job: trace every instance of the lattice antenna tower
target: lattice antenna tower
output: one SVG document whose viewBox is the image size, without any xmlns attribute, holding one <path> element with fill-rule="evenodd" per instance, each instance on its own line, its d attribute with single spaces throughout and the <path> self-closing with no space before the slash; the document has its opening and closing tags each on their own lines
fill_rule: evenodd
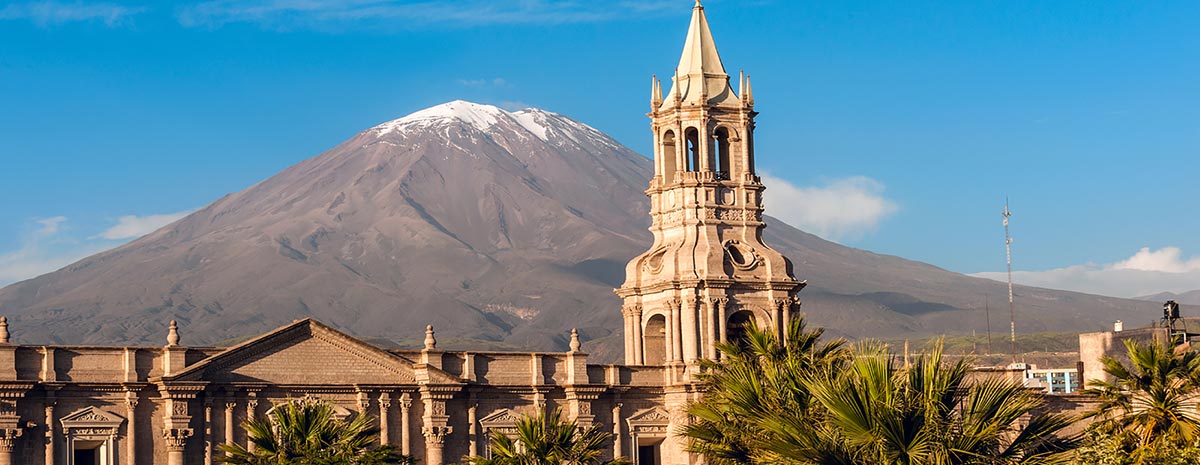
<svg viewBox="0 0 1200 465">
<path fill-rule="evenodd" d="M 1002 213 L 1003 221 L 1005 232 L 1006 259 L 1008 284 L 1008 299 L 1010 310 L 1010 351 L 1015 360 L 1016 355 L 1015 338 L 1015 317 L 1014 300 L 1011 259 L 1011 245 L 1013 241 L 1009 229 L 1009 219 L 1012 215 L 1006 198 L 1004 209 Z"/>
</svg>

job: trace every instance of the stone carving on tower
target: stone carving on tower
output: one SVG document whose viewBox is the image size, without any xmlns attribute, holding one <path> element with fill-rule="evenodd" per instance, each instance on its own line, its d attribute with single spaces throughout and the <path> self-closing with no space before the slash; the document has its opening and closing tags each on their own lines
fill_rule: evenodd
<svg viewBox="0 0 1200 465">
<path fill-rule="evenodd" d="M 763 242 L 763 185 L 755 170 L 754 131 L 754 102 L 749 76 L 740 74 L 736 93 L 721 62 L 702 6 L 696 2 L 681 58 L 664 96 L 660 79 L 652 78 L 650 119 L 654 142 L 655 173 L 646 192 L 650 199 L 654 245 L 626 265 L 626 282 L 615 292 L 623 298 L 626 364 L 692 366 L 701 358 L 716 358 L 715 342 L 736 339 L 747 321 L 779 331 L 782 323 L 793 317 L 797 294 L 806 284 L 794 278 L 789 260 Z"/>
</svg>

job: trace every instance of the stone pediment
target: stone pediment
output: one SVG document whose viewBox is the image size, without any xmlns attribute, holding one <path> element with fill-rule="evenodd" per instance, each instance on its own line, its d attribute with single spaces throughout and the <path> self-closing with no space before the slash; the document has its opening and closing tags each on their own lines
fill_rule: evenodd
<svg viewBox="0 0 1200 465">
<path fill-rule="evenodd" d="M 67 429 L 76 428 L 114 428 L 121 425 L 125 419 L 113 413 L 96 407 L 87 407 L 67 415 L 60 419 L 60 423 Z"/>
<path fill-rule="evenodd" d="M 479 423 L 486 428 L 497 427 L 513 427 L 521 417 L 521 415 L 508 409 L 503 409 L 486 416 L 480 419 Z"/>
<path fill-rule="evenodd" d="M 310 319 L 304 319 L 231 348 L 201 361 L 170 377 L 164 377 L 164 381 L 194 381 L 218 383 L 263 383 L 281 385 L 313 384 L 340 385 L 418 384 L 418 374 L 412 362 L 354 338 Z M 433 383 L 458 382 L 450 375 L 430 368 L 426 373 Z"/>
<path fill-rule="evenodd" d="M 627 422 L 632 425 L 666 425 L 670 421 L 669 413 L 664 409 L 660 407 L 653 408 L 644 410 L 636 413 L 627 419 Z"/>
</svg>

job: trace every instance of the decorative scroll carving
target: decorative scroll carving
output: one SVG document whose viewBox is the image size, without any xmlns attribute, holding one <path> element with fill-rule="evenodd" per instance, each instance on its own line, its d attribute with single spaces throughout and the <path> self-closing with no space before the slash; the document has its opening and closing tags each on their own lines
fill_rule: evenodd
<svg viewBox="0 0 1200 465">
<path fill-rule="evenodd" d="M 650 409 L 644 410 L 631 416 L 626 420 L 629 427 L 630 432 L 637 435 L 665 435 L 670 421 L 670 414 L 665 410 L 660 407 L 655 407 Z"/>
<path fill-rule="evenodd" d="M 188 439 L 192 437 L 194 433 L 192 428 L 165 428 L 163 431 L 163 437 L 167 445 L 168 450 L 175 451 L 182 451 L 185 447 Z"/>
<path fill-rule="evenodd" d="M 14 450 L 17 438 L 22 436 L 23 430 L 19 428 L 7 428 L 3 429 L 0 429 L 0 452 L 8 453 L 12 453 Z"/>
<path fill-rule="evenodd" d="M 450 426 L 433 426 L 429 427 L 423 428 L 422 432 L 428 444 L 432 444 L 439 447 L 444 445 L 445 437 L 453 432 L 453 428 Z"/>
</svg>

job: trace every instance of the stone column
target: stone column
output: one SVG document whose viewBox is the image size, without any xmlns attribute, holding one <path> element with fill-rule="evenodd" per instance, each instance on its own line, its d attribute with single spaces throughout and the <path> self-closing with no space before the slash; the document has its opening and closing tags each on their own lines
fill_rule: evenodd
<svg viewBox="0 0 1200 465">
<path fill-rule="evenodd" d="M 193 432 L 190 428 L 169 428 L 163 430 L 163 436 L 166 444 L 167 456 L 167 465 L 183 465 L 184 461 L 184 453 L 186 448 L 187 440 L 192 436 Z"/>
<path fill-rule="evenodd" d="M 472 401 L 468 411 L 468 430 L 469 448 L 468 455 L 473 456 L 478 456 L 477 416 L 477 404 Z"/>
<path fill-rule="evenodd" d="M 258 403 L 255 392 L 252 392 L 248 395 L 252 396 L 246 401 L 246 421 L 253 421 L 256 416 L 256 410 Z M 255 452 L 257 448 L 255 443 L 247 438 L 247 450 L 250 452 Z"/>
<path fill-rule="evenodd" d="M 666 327 L 667 332 L 665 336 L 667 340 L 668 353 L 666 358 L 668 362 L 673 362 L 681 359 L 681 326 L 679 322 L 681 304 L 678 299 L 672 299 L 668 304 L 670 312 Z"/>
<path fill-rule="evenodd" d="M 389 426 L 390 420 L 389 422 L 391 399 L 391 394 L 386 391 L 382 391 L 378 399 L 379 405 L 380 442 L 381 445 L 386 445 L 391 443 Z"/>
<path fill-rule="evenodd" d="M 618 458 L 622 456 L 622 438 L 620 425 L 622 420 L 621 413 L 622 403 L 618 402 L 614 402 L 612 410 L 613 427 L 612 431 L 613 437 L 613 457 Z"/>
<path fill-rule="evenodd" d="M 444 465 L 444 460 L 443 456 L 445 436 L 449 435 L 452 431 L 452 427 L 448 426 L 434 426 L 423 429 L 423 434 L 425 438 L 426 448 L 426 458 L 424 463 L 430 465 Z"/>
<path fill-rule="evenodd" d="M 709 340 L 709 358 L 714 361 L 718 359 L 720 355 L 717 344 L 724 341 L 725 321 L 724 316 L 728 298 L 720 297 L 709 299 L 708 315 L 711 322 L 707 337 Z"/>
<path fill-rule="evenodd" d="M 698 357 L 696 336 L 698 332 L 697 329 L 697 312 L 695 311 L 697 301 L 694 296 L 689 296 L 683 301 L 683 305 L 679 311 L 680 331 L 680 339 L 683 349 L 681 352 L 681 361 L 688 363 L 692 362 Z"/>
<path fill-rule="evenodd" d="M 126 391 L 125 397 L 127 424 L 127 443 L 125 447 L 126 457 L 126 463 L 129 465 L 136 465 L 137 459 L 137 424 L 136 407 L 138 403 L 137 393 L 133 391 Z"/>
<path fill-rule="evenodd" d="M 184 465 L 184 456 L 188 440 L 194 436 L 194 430 L 190 427 L 191 417 L 189 409 L 189 404 L 204 387 L 193 385 L 159 385 L 159 392 L 165 400 L 164 425 L 162 433 L 167 452 L 167 465 Z"/>
<path fill-rule="evenodd" d="M 51 398 L 46 401 L 45 410 L 45 417 L 46 421 L 45 430 L 45 461 L 46 465 L 54 465 L 55 461 L 55 433 L 54 429 L 55 419 L 55 401 Z"/>
<path fill-rule="evenodd" d="M 401 450 L 402 454 L 411 455 L 410 438 L 410 409 L 412 402 L 410 394 L 405 392 L 400 396 L 401 420 Z"/>
<path fill-rule="evenodd" d="M 777 324 L 776 333 L 781 339 L 784 335 L 787 327 L 791 320 L 791 308 L 792 298 L 778 298 L 773 300 L 776 306 Z"/>
<path fill-rule="evenodd" d="M 426 451 L 426 458 L 422 465 L 444 465 L 443 453 L 445 437 L 453 432 L 453 428 L 447 424 L 449 419 L 445 403 L 454 396 L 453 391 L 445 391 L 426 385 L 421 388 L 421 396 L 424 403 L 424 409 L 422 433 L 425 439 Z M 457 385 L 454 390 L 458 390 Z"/>
<path fill-rule="evenodd" d="M 204 448 L 204 465 L 213 465 L 213 445 L 212 422 L 212 398 L 206 397 L 204 404 L 205 409 L 204 416 L 203 440 Z"/>
<path fill-rule="evenodd" d="M 633 325 L 634 343 L 634 365 L 644 365 L 644 341 L 642 317 L 643 313 L 641 305 L 636 305 L 631 308 Z"/>
<path fill-rule="evenodd" d="M 234 411 L 236 407 L 236 401 L 232 400 L 227 400 L 224 405 L 225 405 L 224 413 L 225 419 L 224 426 L 225 444 L 233 444 L 235 440 L 234 437 L 235 428 L 234 421 Z"/>
<path fill-rule="evenodd" d="M 728 312 L 728 299 L 722 298 L 719 302 L 719 340 L 722 342 L 728 342 L 727 332 Z"/>
<path fill-rule="evenodd" d="M 17 439 L 22 436 L 23 430 L 19 428 L 8 428 L 0 429 L 0 465 L 14 465 L 13 456 Z"/>
</svg>

